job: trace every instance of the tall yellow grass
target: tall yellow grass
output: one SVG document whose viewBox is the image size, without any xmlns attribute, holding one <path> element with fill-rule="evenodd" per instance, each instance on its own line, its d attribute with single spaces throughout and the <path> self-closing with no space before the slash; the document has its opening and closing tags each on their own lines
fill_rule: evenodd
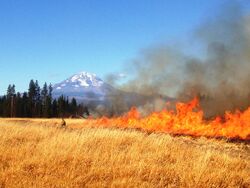
<svg viewBox="0 0 250 188">
<path fill-rule="evenodd" d="M 249 145 L 241 143 L 228 143 L 223 140 L 214 140 L 203 138 L 195 139 L 188 137 L 172 137 L 166 134 L 149 134 L 131 130 L 127 130 L 96 128 L 90 128 L 72 129 L 86 120 L 66 120 L 71 128 L 61 129 L 57 127 L 61 120 L 38 120 L 18 119 L 14 120 L 0 119 L 0 187 L 246 187 L 250 187 L 250 150 Z"/>
</svg>

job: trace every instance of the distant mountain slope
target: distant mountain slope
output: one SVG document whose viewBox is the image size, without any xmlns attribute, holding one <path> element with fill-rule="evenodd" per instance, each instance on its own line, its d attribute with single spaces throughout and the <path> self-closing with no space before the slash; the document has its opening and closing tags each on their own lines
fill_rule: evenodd
<svg viewBox="0 0 250 188">
<path fill-rule="evenodd" d="M 153 110 L 160 106 L 164 107 L 167 101 L 173 101 L 174 99 L 164 96 L 155 95 L 149 96 L 141 94 L 134 92 L 127 92 L 117 89 L 106 83 L 101 79 L 94 74 L 86 72 L 80 72 L 80 73 L 73 75 L 67 79 L 57 84 L 53 84 L 53 98 L 57 98 L 63 95 L 71 100 L 74 96 L 78 103 L 83 103 L 87 105 L 96 111 L 103 111 L 99 114 L 121 114 L 128 111 L 132 106 L 137 106 L 137 107 L 146 105 L 147 111 Z M 161 101 L 161 105 L 159 105 L 159 100 Z"/>
<path fill-rule="evenodd" d="M 62 95 L 67 96 L 70 98 L 75 98 L 79 101 L 83 101 L 87 103 L 95 101 L 95 102 L 100 101 L 104 101 L 106 97 L 107 94 L 110 93 L 114 92 L 115 90 L 112 86 L 106 83 L 101 79 L 94 74 L 86 72 L 81 72 L 77 74 L 76 74 L 61 82 L 53 85 L 53 98 L 57 98 Z"/>
</svg>

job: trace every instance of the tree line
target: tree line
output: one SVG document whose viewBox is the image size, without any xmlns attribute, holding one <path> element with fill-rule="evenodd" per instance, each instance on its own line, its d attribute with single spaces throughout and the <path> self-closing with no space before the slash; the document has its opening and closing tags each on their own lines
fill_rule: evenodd
<svg viewBox="0 0 250 188">
<path fill-rule="evenodd" d="M 57 99 L 52 99 L 52 94 L 53 88 L 51 84 L 47 85 L 46 81 L 41 89 L 39 85 L 37 80 L 35 81 L 32 79 L 29 84 L 28 91 L 23 93 L 17 92 L 15 90 L 15 85 L 10 85 L 8 86 L 6 95 L 0 97 L 0 117 L 22 117 L 41 118 L 41 117 L 45 118 L 60 117 L 78 116 L 84 114 L 88 116 L 89 115 L 88 108 L 82 104 L 78 104 L 75 98 L 70 99 L 69 101 L 68 97 L 61 96 Z"/>
</svg>

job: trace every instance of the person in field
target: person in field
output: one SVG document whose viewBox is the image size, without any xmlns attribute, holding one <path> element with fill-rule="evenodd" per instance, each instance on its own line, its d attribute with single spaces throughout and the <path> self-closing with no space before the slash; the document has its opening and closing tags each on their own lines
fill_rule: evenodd
<svg viewBox="0 0 250 188">
<path fill-rule="evenodd" d="M 62 116 L 61 127 L 62 128 L 66 128 L 66 122 Z"/>
</svg>

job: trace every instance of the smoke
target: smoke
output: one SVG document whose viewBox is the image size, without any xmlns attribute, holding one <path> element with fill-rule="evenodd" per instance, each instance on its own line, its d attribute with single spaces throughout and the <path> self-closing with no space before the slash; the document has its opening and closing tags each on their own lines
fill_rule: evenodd
<svg viewBox="0 0 250 188">
<path fill-rule="evenodd" d="M 244 109 L 250 105 L 250 58 L 249 54 L 250 50 L 250 35 L 249 30 L 250 22 L 249 18 L 243 15 L 240 6 L 235 4 L 227 7 L 223 12 L 216 16 L 216 18 L 208 21 L 197 30 L 196 35 L 198 40 L 202 42 L 206 49 L 206 56 L 203 61 L 196 58 L 191 59 L 187 59 L 183 68 L 186 79 L 183 83 L 178 93 L 177 97 L 182 99 L 194 97 L 195 95 L 200 97 L 202 106 L 205 110 L 207 117 L 222 114 L 227 110 Z"/>
<path fill-rule="evenodd" d="M 159 45 L 142 50 L 140 54 L 126 67 L 127 74 L 133 77 L 124 84 L 120 85 L 120 89 L 149 96 L 171 96 L 181 101 L 189 100 L 196 96 L 200 97 L 201 102 L 201 106 L 205 111 L 206 116 L 209 117 L 223 113 L 228 110 L 243 109 L 247 108 L 250 104 L 250 18 L 242 13 L 242 8 L 237 4 L 230 4 L 225 8 L 214 16 L 203 23 L 194 31 L 192 40 L 196 42 L 200 50 L 197 54 L 203 54 L 198 56 L 191 55 L 184 50 L 180 50 L 166 45 Z M 152 104 L 145 102 L 144 107 L 152 106 Z M 193 43 L 189 45 L 191 49 Z"/>
</svg>

